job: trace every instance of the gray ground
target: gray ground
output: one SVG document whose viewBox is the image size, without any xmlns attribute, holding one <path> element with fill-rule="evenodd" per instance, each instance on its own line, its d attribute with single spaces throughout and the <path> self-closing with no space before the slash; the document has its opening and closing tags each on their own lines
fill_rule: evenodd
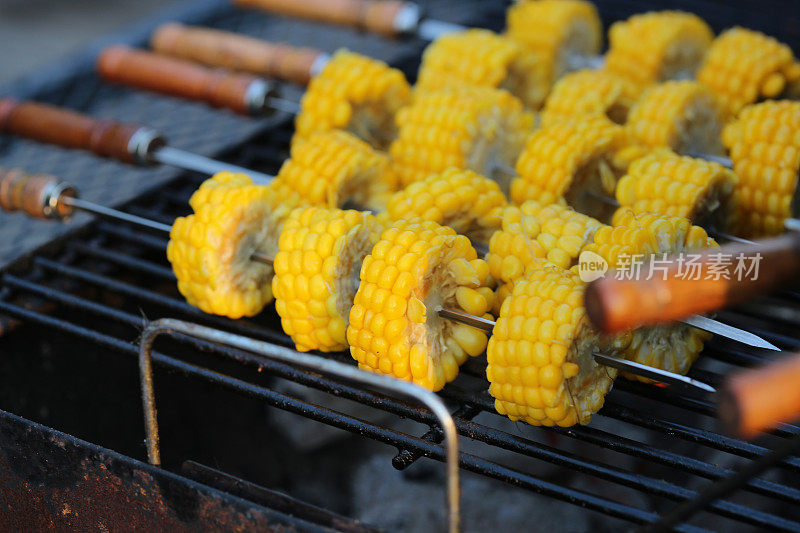
<svg viewBox="0 0 800 533">
<path fill-rule="evenodd" d="M 0 84 L 4 84 L 16 78 L 33 72 L 47 63 L 73 51 L 95 38 L 122 28 L 136 20 L 168 5 L 170 1 L 158 0 L 0 0 Z"/>
</svg>

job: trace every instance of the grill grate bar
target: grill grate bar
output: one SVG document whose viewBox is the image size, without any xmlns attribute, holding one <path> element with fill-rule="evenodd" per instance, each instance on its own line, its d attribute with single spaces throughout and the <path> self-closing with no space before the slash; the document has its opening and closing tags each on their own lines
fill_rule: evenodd
<svg viewBox="0 0 800 533">
<path fill-rule="evenodd" d="M 293 346 L 289 337 L 284 334 L 268 329 L 248 326 L 246 321 L 234 321 L 220 317 L 210 316 L 184 302 L 166 296 L 100 275 L 52 261 L 38 256 L 34 262 L 36 266 L 41 267 L 61 275 L 70 277 L 113 292 L 131 297 L 137 300 L 145 301 L 222 328 L 238 332 L 285 346 Z"/>
<path fill-rule="evenodd" d="M 676 500 L 692 499 L 694 492 L 657 479 L 629 473 L 594 462 L 579 459 L 571 455 L 508 433 L 481 425 L 470 420 L 478 411 L 477 407 L 463 407 L 455 412 L 456 423 L 459 433 L 488 444 L 566 467 L 639 490 Z M 195 339 L 186 340 L 202 351 L 216 351 L 240 363 L 248 363 L 268 372 L 307 385 L 424 423 L 433 423 L 433 417 L 428 413 L 424 413 L 405 403 L 325 378 L 310 379 L 309 373 L 281 363 L 270 361 L 260 357 Z M 137 328 L 142 326 L 144 319 L 67 293 L 24 280 L 12 275 L 6 275 L 3 279 L 4 284 L 17 289 L 21 289 L 64 305 L 102 315 Z M 760 493 L 794 502 L 800 501 L 800 491 L 776 484 L 763 482 L 747 487 Z M 719 506 L 711 507 L 720 514 L 741 520 L 767 520 L 762 516 L 753 516 L 753 511 L 727 502 L 719 502 Z M 421 438 L 430 442 L 436 433 L 430 432 Z M 412 459 L 419 454 L 406 450 Z M 720 477 L 727 472 L 721 470 L 713 477 Z"/>
<path fill-rule="evenodd" d="M 183 375 L 218 385 L 284 410 L 400 448 L 409 450 L 441 462 L 445 459 L 442 447 L 419 438 L 389 429 L 263 388 L 198 366 L 183 362 L 157 352 L 152 352 L 153 362 Z M 578 490 L 561 486 L 466 453 L 461 452 L 459 462 L 461 467 L 467 470 L 522 487 L 538 493 L 639 524 L 652 522 L 658 519 L 657 514 L 612 501 Z M 96 331 L 81 327 L 66 321 L 0 301 L 0 310 L 15 317 L 82 338 L 122 353 L 134 356 L 138 355 L 138 349 L 135 345 Z M 746 509 L 751 514 L 743 518 L 780 528 L 787 524 L 786 531 L 791 531 L 793 522 L 779 517 Z M 703 531 L 698 528 L 688 525 L 681 525 L 679 531 Z"/>
<path fill-rule="evenodd" d="M 93 245 L 80 242 L 75 242 L 68 245 L 70 249 L 83 255 L 99 259 L 120 265 L 128 266 L 131 270 L 135 270 L 148 275 L 170 281 L 177 281 L 172 269 L 149 261 L 143 260 L 133 256 Z"/>
<path fill-rule="evenodd" d="M 603 414 L 638 426 L 660 431 L 685 440 L 705 445 L 729 453 L 750 459 L 761 456 L 770 451 L 766 448 L 734 439 L 717 433 L 697 428 L 693 428 L 680 424 L 654 418 L 646 413 L 631 409 L 618 402 L 613 398 L 604 405 Z M 800 469 L 800 458 L 790 457 L 785 460 L 779 465 L 796 471 Z"/>
</svg>

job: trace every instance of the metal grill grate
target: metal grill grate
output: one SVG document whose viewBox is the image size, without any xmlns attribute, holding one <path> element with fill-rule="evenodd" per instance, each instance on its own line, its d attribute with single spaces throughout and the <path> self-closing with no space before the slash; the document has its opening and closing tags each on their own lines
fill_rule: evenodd
<svg viewBox="0 0 800 533">
<path fill-rule="evenodd" d="M 729 474 L 800 431 L 796 426 L 784 425 L 755 445 L 718 434 L 714 429 L 714 406 L 706 400 L 689 397 L 652 385 L 618 379 L 603 408 L 589 426 L 558 430 L 503 423 L 486 391 L 485 356 L 466 363 L 459 378 L 440 393 L 451 406 L 459 433 L 468 444 L 459 461 L 463 469 L 633 523 L 649 523 L 711 482 Z M 255 319 L 235 321 L 209 316 L 186 304 L 176 291 L 174 276 L 165 259 L 166 239 L 121 223 L 95 222 L 4 270 L 0 279 L 0 313 L 26 323 L 28 330 L 56 332 L 99 353 L 115 352 L 135 358 L 137 335 L 146 319 L 165 317 L 181 318 L 285 346 L 293 346 L 271 308 Z M 171 341 L 160 341 L 153 360 L 159 368 L 165 370 L 397 448 L 394 466 L 403 470 L 422 456 L 443 460 L 442 436 L 431 413 L 413 405 L 318 374 L 204 342 L 187 340 L 195 350 L 188 350 Z M 274 173 L 286 155 L 292 124 L 283 116 L 260 124 L 191 104 L 106 86 L 85 72 L 39 95 L 43 99 L 87 111 L 162 127 L 177 146 L 208 154 L 224 154 L 230 162 Z M 166 170 L 136 170 L 86 156 L 24 142 L 5 140 L 0 147 L 0 165 L 20 164 L 32 171 L 48 171 L 81 184 L 88 198 L 116 204 L 149 188 L 154 191 L 124 206 L 126 211 L 167 223 L 188 212 L 187 200 L 203 177 Z M 789 457 L 769 477 L 755 478 L 731 498 L 713 503 L 707 511 L 727 526 L 746 524 L 785 531 L 800 531 L 800 457 Z M 260 15 L 234 11 L 211 4 L 201 19 L 223 28 L 303 44 L 348 45 L 394 61 L 415 57 L 419 44 L 398 44 L 301 23 L 281 24 Z M 762 362 L 767 356 L 714 339 L 689 375 L 716 386 L 728 371 Z M 768 321 L 747 307 L 723 313 L 724 319 L 757 333 L 785 349 L 800 349 L 796 320 Z M 379 424 L 320 402 L 307 401 L 271 387 L 273 377 L 367 406 L 385 415 Z M 592 478 L 591 491 L 563 479 L 556 483 L 519 465 L 547 463 Z M 450 20 L 474 19 L 478 1 L 464 3 L 430 2 L 432 14 Z M 608 1 L 604 15 L 617 19 L 627 15 L 633 3 Z M 418 434 L 396 430 L 394 422 L 402 418 L 421 423 Z M 773 298 L 778 305 L 797 310 L 797 294 L 787 293 Z M 492 6 L 493 16 L 481 22 L 501 21 L 501 6 Z M 350 363 L 348 353 L 328 355 Z M 143 457 L 142 446 L 129 453 Z M 163 404 L 161 409 L 186 409 Z M 169 443 L 168 422 L 163 425 Z"/>
</svg>

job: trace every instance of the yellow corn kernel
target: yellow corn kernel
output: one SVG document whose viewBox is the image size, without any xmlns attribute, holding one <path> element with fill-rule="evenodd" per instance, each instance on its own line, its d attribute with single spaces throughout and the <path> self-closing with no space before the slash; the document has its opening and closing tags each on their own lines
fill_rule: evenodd
<svg viewBox="0 0 800 533">
<path fill-rule="evenodd" d="M 605 114 L 615 124 L 624 124 L 632 107 L 640 95 L 639 87 L 625 78 L 604 70 L 582 70 L 566 75 L 557 81 L 547 99 L 541 115 L 542 126 L 548 126 L 566 118 L 577 116 Z"/>
<path fill-rule="evenodd" d="M 539 70 L 539 60 L 536 54 L 526 46 L 516 41 L 483 29 L 471 29 L 465 31 L 444 35 L 429 45 L 424 52 L 415 89 L 424 92 L 435 91 L 446 87 L 468 85 L 507 89 L 528 106 L 535 109 L 540 105 L 542 96 L 549 89 Z"/>
<path fill-rule="evenodd" d="M 374 149 L 351 134 L 341 131 L 330 131 L 311 135 L 307 140 L 294 143 L 291 149 L 291 158 L 285 161 L 271 186 L 289 190 L 301 198 L 305 204 L 334 208 L 342 208 L 349 204 L 381 210 L 391 193 L 398 188 L 397 178 L 392 169 L 387 155 Z"/>
<path fill-rule="evenodd" d="M 596 9 L 592 3 L 584 0 L 542 0 L 534 2 L 517 2 L 507 10 L 507 33 L 510 38 L 524 44 L 537 55 L 537 69 L 540 91 L 531 94 L 526 102 L 533 108 L 538 108 L 544 101 L 552 84 L 566 73 L 575 69 L 576 58 L 596 56 L 602 47 L 602 24 Z"/>
<path fill-rule="evenodd" d="M 691 78 L 697 71 L 713 39 L 713 33 L 706 23 L 694 14 L 677 11 L 659 11 L 635 15 L 624 21 L 614 23 L 609 30 L 609 50 L 606 56 L 605 70 L 627 78 L 643 88 L 662 81 Z"/>
<path fill-rule="evenodd" d="M 593 243 L 583 248 L 602 256 L 612 268 L 628 268 L 633 275 L 640 264 L 642 274 L 650 265 L 650 260 L 663 260 L 665 254 L 696 251 L 701 248 L 718 246 L 701 227 L 692 225 L 688 219 L 651 213 L 635 214 L 630 209 L 623 209 L 615 215 L 615 226 L 602 228 L 595 233 Z M 710 338 L 710 334 L 684 324 L 670 324 L 661 326 L 639 328 L 630 334 L 630 343 L 623 352 L 622 356 L 633 361 L 685 375 L 702 350 L 703 342 Z M 625 375 L 634 379 L 641 378 Z"/>
<path fill-rule="evenodd" d="M 737 216 L 738 228 L 734 233 L 751 238 L 776 235 L 783 232 L 785 220 L 793 216 L 792 203 L 796 193 L 800 160 L 800 102 L 788 101 L 768 101 L 746 107 L 740 113 L 737 120 L 726 127 L 723 138 L 734 165 L 734 170 L 739 178 L 736 191 L 738 212 Z"/>
<path fill-rule="evenodd" d="M 774 39 L 756 31 L 735 27 L 724 32 L 714 41 L 696 78 L 717 95 L 728 118 L 733 117 L 745 106 L 755 102 L 763 97 L 774 98 L 780 96 L 786 86 L 800 80 L 800 70 L 790 48 Z"/>
<path fill-rule="evenodd" d="M 377 149 L 385 149 L 396 136 L 394 118 L 397 111 L 411 101 L 411 89 L 402 72 L 374 59 L 345 50 L 340 50 L 333 55 L 318 76 L 312 79 L 300 102 L 301 110 L 295 121 L 296 132 L 293 142 L 305 140 L 314 133 L 341 130 L 348 131 Z"/>
<path fill-rule="evenodd" d="M 557 425 L 565 427 L 588 423 L 591 416 L 600 409 L 616 375 L 616 370 L 596 364 L 591 352 L 614 353 L 609 343 L 594 332 L 588 324 L 582 302 L 584 283 L 570 272 L 554 265 L 550 265 L 531 271 L 514 285 L 513 291 L 504 303 L 487 347 L 487 377 L 490 383 L 489 392 L 494 397 L 496 410 L 514 420 L 522 420 L 533 425 Z"/>
<path fill-rule="evenodd" d="M 451 227 L 458 233 L 481 241 L 486 240 L 500 227 L 500 210 L 507 205 L 507 201 L 496 182 L 468 170 L 450 168 L 439 174 L 434 174 L 424 180 L 413 183 L 404 189 L 392 195 L 387 202 L 387 211 L 393 220 L 406 220 L 417 217 Z"/>
<path fill-rule="evenodd" d="M 622 209 L 630 208 L 635 214 L 656 213 L 687 218 L 694 223 L 712 226 L 719 231 L 732 231 L 736 228 L 737 200 L 736 190 L 738 179 L 735 173 L 716 163 L 684 156 L 679 156 L 668 150 L 657 150 L 631 163 L 626 175 L 619 181 L 616 191 L 616 197 Z"/>
<path fill-rule="evenodd" d="M 724 154 L 721 138 L 724 121 L 722 109 L 714 94 L 702 84 L 691 81 L 670 81 L 648 88 L 631 110 L 626 129 L 632 141 L 649 148 L 667 147 L 680 154 L 690 152 L 717 155 Z"/>
<path fill-rule="evenodd" d="M 417 94 L 412 104 L 397 113 L 398 137 L 389 150 L 402 187 L 453 167 L 472 170 L 499 183 L 502 191 L 507 192 L 514 164 L 534 123 L 533 114 L 524 111 L 522 103 L 505 90 L 465 86 L 446 88 L 442 90 Z"/>
<path fill-rule="evenodd" d="M 272 257 L 277 252 L 280 229 L 290 211 L 272 189 L 264 186 L 253 185 L 251 180 L 240 176 L 230 180 L 226 186 L 219 186 L 231 176 L 215 176 L 216 183 L 208 183 L 202 192 L 193 197 L 194 214 L 176 219 L 171 231 L 167 255 L 178 281 L 178 289 L 190 304 L 208 313 L 236 318 L 255 315 L 272 299 L 271 279 L 273 274 L 273 267 L 253 260 L 252 255 L 257 252 Z M 212 195 L 209 191 L 219 188 Z"/>
<path fill-rule="evenodd" d="M 511 199 L 516 205 L 532 199 L 544 205 L 558 202 L 563 198 L 567 203 L 578 211 L 602 220 L 608 218 L 614 210 L 596 196 L 610 196 L 613 192 L 619 171 L 613 168 L 614 153 L 623 146 L 625 139 L 624 128 L 613 123 L 603 116 L 586 116 L 569 118 L 538 130 L 531 135 L 516 165 L 519 176 L 511 184 Z"/>
<path fill-rule="evenodd" d="M 351 310 L 347 337 L 351 345 L 351 354 L 358 362 L 360 368 L 397 377 L 437 391 L 456 376 L 458 366 L 464 362 L 466 354 L 478 355 L 486 348 L 487 337 L 464 331 L 463 326 L 437 316 L 441 307 L 485 312 L 491 304 L 480 291 L 486 280 L 480 282 L 476 265 L 477 255 L 466 237 L 458 235 L 451 228 L 419 219 L 397 221 L 385 230 L 361 268 L 361 282 Z M 407 263 L 393 260 L 396 256 L 405 257 L 410 254 L 414 260 Z M 386 277 L 396 279 L 389 288 L 381 286 Z M 410 279 L 410 287 L 397 288 L 401 279 Z M 382 331 L 375 324 L 386 324 Z"/>
<path fill-rule="evenodd" d="M 362 262 L 377 240 L 378 228 L 374 217 L 368 213 L 315 207 L 294 209 L 285 223 L 279 241 L 280 250 L 274 260 L 275 275 L 272 283 L 276 309 L 281 318 L 283 328 L 293 339 L 298 350 L 340 351 L 348 347 L 346 333 L 353 299 L 358 287 L 358 276 Z"/>
</svg>

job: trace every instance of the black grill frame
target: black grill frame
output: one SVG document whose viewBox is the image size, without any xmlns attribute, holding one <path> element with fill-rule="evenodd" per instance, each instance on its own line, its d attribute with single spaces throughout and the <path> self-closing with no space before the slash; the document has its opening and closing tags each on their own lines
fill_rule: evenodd
<svg viewBox="0 0 800 533">
<path fill-rule="evenodd" d="M 124 355 L 136 356 L 136 333 L 144 321 L 130 307 L 142 308 L 149 319 L 174 316 L 290 347 L 292 341 L 282 333 L 273 311 L 249 322 L 207 316 L 184 303 L 175 290 L 160 292 L 146 288 L 175 281 L 165 258 L 166 241 L 162 236 L 117 222 L 95 221 L 74 229 L 0 270 L 0 312 L 31 327 L 60 331 Z M 674 503 L 697 497 L 697 490 L 684 488 L 676 482 L 634 472 L 542 444 L 549 433 L 663 466 L 694 481 L 720 479 L 736 471 L 682 452 L 615 434 L 602 423 L 566 429 L 524 428 L 515 435 L 473 420 L 479 415 L 494 412 L 492 400 L 481 386 L 485 357 L 467 362 L 459 379 L 441 392 L 451 404 L 460 436 L 563 467 L 662 499 L 662 510 L 646 510 L 543 479 L 462 451 L 461 468 L 640 525 L 653 522 Z M 418 437 L 276 392 L 262 384 L 222 374 L 214 365 L 200 366 L 162 351 L 153 355 L 156 366 L 230 389 L 269 405 L 394 446 L 400 451 L 393 461 L 395 468 L 406 468 L 421 456 L 443 461 L 442 435 L 432 414 L 411 404 L 353 386 L 325 376 L 242 352 L 197 341 L 187 341 L 197 350 L 231 360 L 247 374 L 255 371 L 315 388 L 431 427 Z M 619 379 L 598 418 L 611 425 L 643 430 L 657 439 L 672 439 L 748 461 L 766 454 L 769 448 L 800 433 L 798 426 L 784 425 L 755 445 L 721 435 L 713 429 L 714 406 L 709 400 L 684 396 L 669 390 Z M 800 484 L 753 478 L 744 492 L 768 497 L 765 508 L 726 500 L 711 504 L 710 512 L 738 523 L 800 532 Z M 235 163 L 274 173 L 286 155 L 292 126 L 288 117 L 277 115 L 268 121 L 249 125 L 245 132 L 227 143 L 212 143 L 203 150 Z M 166 223 L 187 212 L 187 199 L 203 176 L 159 169 L 159 179 L 128 193 L 138 198 L 123 205 L 123 210 Z M 96 111 L 89 103 L 98 93 L 92 89 L 81 90 L 81 83 L 98 83 L 90 73 L 92 52 L 45 82 L 16 85 L 9 93 Z M 714 339 L 690 376 L 718 385 L 723 371 L 762 363 L 772 357 Z M 766 324 L 745 307 L 720 314 L 723 319 L 748 328 L 786 349 L 800 349 L 795 324 Z M 242 16 L 218 1 L 183 11 L 179 18 L 191 22 L 214 22 L 221 27 Z M 403 50 L 397 61 L 409 69 L 415 65 L 422 42 L 396 43 Z M 600 2 L 605 17 L 622 18 L 635 8 L 634 2 Z M 502 4 L 484 10 L 494 15 L 478 17 L 485 26 L 502 23 Z M 800 457 L 788 457 L 778 467 L 788 477 L 800 472 Z M 119 309 L 86 293 L 113 293 L 126 299 Z M 113 41 L 140 44 L 153 22 L 142 30 Z M 793 27 L 771 31 L 786 40 L 800 39 Z M 796 294 L 780 294 L 777 302 L 796 309 Z M 76 168 L 83 169 L 83 155 L 61 154 L 59 161 L 77 161 Z M 0 141 L 0 164 L 4 164 L 9 147 L 19 141 Z M 131 333 L 126 337 L 107 334 L 122 323 Z M 172 104 L 176 102 L 149 95 L 144 100 Z M 114 89 L 101 109 L 113 109 Z M 96 170 L 98 177 L 117 165 L 110 163 Z M 92 328 L 83 324 L 83 314 L 91 316 Z M 726 24 L 727 18 L 708 18 L 716 24 Z M 432 13 L 446 2 L 431 2 Z M 350 361 L 347 353 L 328 356 Z M 687 2 L 669 2 L 669 7 L 679 7 Z M 139 176 L 147 171 L 123 170 Z M 191 144 L 191 137 L 178 142 Z"/>
</svg>

